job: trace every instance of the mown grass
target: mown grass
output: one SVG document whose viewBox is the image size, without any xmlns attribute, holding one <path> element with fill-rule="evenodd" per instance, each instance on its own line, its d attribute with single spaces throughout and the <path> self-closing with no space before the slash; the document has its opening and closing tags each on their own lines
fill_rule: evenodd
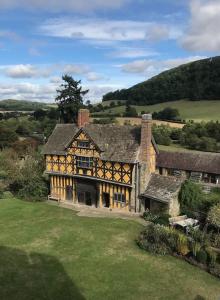
<svg viewBox="0 0 220 300">
<path fill-rule="evenodd" d="M 5 199 L 0 201 L 0 300 L 37 300 L 105 299 L 189 299 L 220 299 L 220 285 L 218 279 L 203 271 L 173 257 L 163 257 L 151 255 L 137 247 L 135 239 L 143 226 L 133 221 L 114 219 L 79 217 L 72 211 L 43 203 L 29 203 L 14 199 Z"/>
<path fill-rule="evenodd" d="M 180 100 L 182 101 L 178 101 L 162 103 L 154 105 L 144 106 L 135 106 L 136 110 L 140 113 L 141 111 L 152 112 L 156 112 L 161 110 L 167 107 L 177 108 L 179 110 L 181 118 L 184 120 L 194 120 L 198 122 L 202 121 L 219 120 L 220 120 L 220 101 L 192 101 Z M 105 112 L 118 113 L 123 113 L 125 109 L 125 106 L 119 106 L 121 107 L 117 107 L 105 110 Z"/>
</svg>

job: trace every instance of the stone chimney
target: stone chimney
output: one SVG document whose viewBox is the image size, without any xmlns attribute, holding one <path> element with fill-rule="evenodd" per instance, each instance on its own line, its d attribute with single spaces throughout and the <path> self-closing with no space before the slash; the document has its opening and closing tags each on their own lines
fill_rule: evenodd
<svg viewBox="0 0 220 300">
<path fill-rule="evenodd" d="M 78 115 L 77 126 L 80 128 L 84 127 L 85 125 L 89 123 L 90 119 L 90 114 L 88 109 L 81 109 L 78 111 Z"/>
<path fill-rule="evenodd" d="M 150 114 L 146 114 L 142 115 L 141 136 L 140 150 L 140 154 L 139 158 L 141 163 L 143 163 L 147 164 L 148 168 L 150 166 L 151 152 L 151 148 L 152 130 L 152 115 Z"/>
</svg>

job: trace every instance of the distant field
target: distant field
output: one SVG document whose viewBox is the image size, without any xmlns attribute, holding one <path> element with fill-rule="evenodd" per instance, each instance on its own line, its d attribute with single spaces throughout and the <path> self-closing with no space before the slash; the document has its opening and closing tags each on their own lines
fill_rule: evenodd
<svg viewBox="0 0 220 300">
<path fill-rule="evenodd" d="M 126 123 L 127 123 L 131 125 L 141 125 L 141 118 L 126 118 L 118 117 L 116 119 L 118 123 L 118 124 L 123 125 Z M 153 120 L 153 124 L 158 125 L 164 125 L 169 126 L 173 128 L 178 128 L 182 129 L 185 125 L 186 124 L 171 122 L 169 122 L 157 120 Z"/>
<path fill-rule="evenodd" d="M 184 120 L 194 120 L 198 122 L 200 121 L 219 120 L 220 120 L 220 101 L 216 100 L 217 101 L 192 101 L 180 100 L 182 101 L 178 101 L 162 103 L 154 105 L 144 106 L 135 106 L 136 109 L 138 113 L 141 113 L 141 111 L 150 112 L 156 112 L 161 110 L 167 107 L 170 107 L 178 109 L 180 113 L 181 118 Z M 105 112 L 114 113 L 123 113 L 125 109 L 125 106 L 119 106 L 121 107 L 117 107 L 105 110 Z"/>
</svg>

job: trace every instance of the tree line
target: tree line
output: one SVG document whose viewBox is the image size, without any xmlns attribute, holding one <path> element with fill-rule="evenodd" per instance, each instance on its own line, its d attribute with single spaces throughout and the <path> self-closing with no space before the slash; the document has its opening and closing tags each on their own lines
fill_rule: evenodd
<svg viewBox="0 0 220 300">
<path fill-rule="evenodd" d="M 153 134 L 155 139 L 158 144 L 165 145 L 169 145 L 172 143 L 178 144 L 186 148 L 194 150 L 216 152 L 220 151 L 220 124 L 217 120 L 216 122 L 212 121 L 206 123 L 204 122 L 199 123 L 195 123 L 191 121 L 186 124 L 183 129 L 173 128 L 163 125 L 158 126 L 154 125 L 153 128 Z"/>
<path fill-rule="evenodd" d="M 146 81 L 136 85 L 128 89 L 117 90 L 114 92 L 110 92 L 103 96 L 103 101 L 116 100 L 127 100 L 130 104 L 141 105 L 147 105 L 184 99 L 193 100 L 220 100 L 220 84 L 219 80 L 220 76 L 220 56 L 212 58 L 206 59 L 186 64 L 162 73 Z"/>
</svg>

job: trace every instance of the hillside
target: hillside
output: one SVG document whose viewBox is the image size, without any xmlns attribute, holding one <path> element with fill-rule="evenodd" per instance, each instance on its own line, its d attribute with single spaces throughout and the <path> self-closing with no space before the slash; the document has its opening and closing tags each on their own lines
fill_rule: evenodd
<svg viewBox="0 0 220 300">
<path fill-rule="evenodd" d="M 31 111 L 39 109 L 47 108 L 49 104 L 40 102 L 36 102 L 21 100 L 8 99 L 6 100 L 1 100 L 0 103 L 0 110 L 13 111 Z"/>
<path fill-rule="evenodd" d="M 114 100 L 114 99 L 121 100 L 129 100 L 130 104 L 143 105 L 147 105 L 184 99 L 193 100 L 216 100 L 220 99 L 220 56 L 201 60 L 195 62 L 189 63 L 164 72 L 146 81 L 136 85 L 128 89 L 118 90 L 114 92 L 111 92 L 103 96 L 103 101 Z"/>
<path fill-rule="evenodd" d="M 138 106 L 134 106 L 139 114 L 143 111 L 148 112 L 154 113 L 152 112 L 157 112 L 167 107 L 175 108 L 179 110 L 181 119 L 184 120 L 194 120 L 198 122 L 201 121 L 207 121 L 214 120 L 212 121 L 220 120 L 220 100 L 209 100 L 193 101 L 195 102 L 184 100 L 179 101 L 175 101 L 151 105 Z M 123 114 L 125 110 L 125 106 L 117 106 L 117 107 L 105 109 L 104 113 L 108 113 L 109 115 L 117 113 Z M 100 113 L 96 113 L 97 117 Z M 101 111 L 100 114 L 104 114 Z"/>
</svg>

